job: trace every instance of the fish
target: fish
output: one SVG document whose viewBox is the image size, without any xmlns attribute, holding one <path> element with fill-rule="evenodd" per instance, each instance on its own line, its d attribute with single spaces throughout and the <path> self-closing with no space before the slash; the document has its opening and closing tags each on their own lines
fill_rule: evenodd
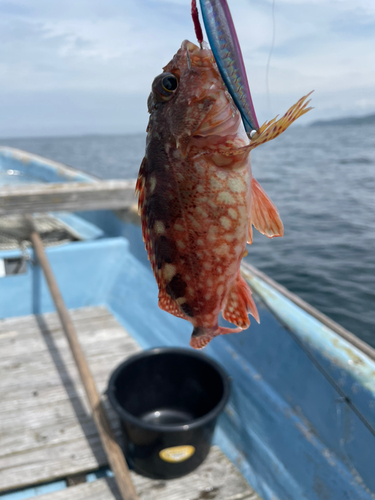
<svg viewBox="0 0 375 500">
<path fill-rule="evenodd" d="M 276 207 L 261 186 L 252 176 L 250 152 L 256 147 L 278 136 L 294 121 L 309 110 L 307 96 L 302 98 L 282 117 L 264 123 L 250 140 L 244 127 L 241 115 L 223 81 L 211 51 L 205 41 L 199 47 L 186 39 L 170 62 L 163 68 L 163 72 L 154 79 L 147 105 L 150 115 L 147 129 L 146 150 L 140 167 L 136 188 L 144 242 L 159 290 L 158 303 L 162 310 L 191 322 L 193 329 L 190 344 L 195 349 L 202 349 L 216 336 L 243 331 L 250 326 L 249 313 L 259 322 L 259 315 L 249 286 L 240 274 L 240 264 L 248 243 L 252 243 L 252 227 L 271 238 L 283 235 L 283 225 Z M 219 326 L 218 321 L 220 313 L 234 328 Z"/>
</svg>

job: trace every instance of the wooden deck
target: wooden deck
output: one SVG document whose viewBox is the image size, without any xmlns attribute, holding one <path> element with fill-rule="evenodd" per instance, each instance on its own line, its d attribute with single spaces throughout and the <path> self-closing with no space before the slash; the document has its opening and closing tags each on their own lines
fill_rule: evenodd
<svg viewBox="0 0 375 500">
<path fill-rule="evenodd" d="M 0 320 L 0 494 L 11 490 L 24 488 L 60 479 L 68 479 L 80 475 L 84 477 L 89 472 L 106 465 L 106 459 L 93 423 L 84 391 L 56 314 L 50 313 L 39 317 L 31 316 Z M 261 500 L 217 447 L 213 447 L 208 458 L 197 471 L 181 479 L 169 481 L 153 481 L 132 473 L 133 480 L 141 500 L 201 500 L 205 499 L 226 500 Z M 72 311 L 72 318 L 100 393 L 105 391 L 110 372 L 126 357 L 141 349 L 105 307 L 91 307 Z M 40 496 L 45 500 L 77 500 L 81 499 L 102 500 L 119 499 L 114 479 L 109 478 L 72 486 L 64 490 Z M 120 439 L 117 417 L 106 402 L 107 411 Z"/>
</svg>

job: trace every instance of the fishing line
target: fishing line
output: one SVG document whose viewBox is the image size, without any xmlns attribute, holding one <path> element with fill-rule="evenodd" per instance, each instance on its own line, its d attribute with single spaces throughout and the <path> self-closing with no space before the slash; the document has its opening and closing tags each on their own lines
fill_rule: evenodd
<svg viewBox="0 0 375 500">
<path fill-rule="evenodd" d="M 275 43 L 276 28 L 275 21 L 275 0 L 272 0 L 272 14 L 273 32 L 271 46 L 268 58 L 266 69 L 266 85 L 267 99 L 267 103 L 269 110 L 270 114 L 274 114 L 272 112 L 270 101 L 269 79 L 269 75 L 270 63 Z"/>
</svg>

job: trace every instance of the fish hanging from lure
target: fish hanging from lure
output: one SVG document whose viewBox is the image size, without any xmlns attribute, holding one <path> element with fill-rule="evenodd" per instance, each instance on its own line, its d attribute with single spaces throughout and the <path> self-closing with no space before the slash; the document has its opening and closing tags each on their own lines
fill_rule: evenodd
<svg viewBox="0 0 375 500">
<path fill-rule="evenodd" d="M 147 132 L 146 151 L 140 169 L 136 187 L 144 241 L 159 290 L 159 305 L 161 309 L 192 322 L 193 328 L 190 345 L 195 348 L 202 348 L 216 336 L 240 331 L 249 327 L 249 313 L 259 322 L 259 316 L 248 285 L 240 274 L 240 264 L 248 243 L 252 243 L 252 225 L 268 237 L 283 236 L 283 227 L 277 209 L 257 181 L 252 177 L 250 155 L 252 149 L 278 136 L 294 121 L 309 110 L 307 96 L 302 98 L 279 120 L 274 119 L 259 127 L 252 102 L 238 41 L 226 1 L 222 0 L 201 0 L 202 13 L 212 52 L 203 40 L 195 0 L 192 1 L 192 14 L 199 46 L 185 40 L 177 53 L 154 80 L 148 102 L 150 116 Z M 217 325 L 220 312 L 227 321 L 234 324 L 236 328 L 225 328 Z"/>
</svg>

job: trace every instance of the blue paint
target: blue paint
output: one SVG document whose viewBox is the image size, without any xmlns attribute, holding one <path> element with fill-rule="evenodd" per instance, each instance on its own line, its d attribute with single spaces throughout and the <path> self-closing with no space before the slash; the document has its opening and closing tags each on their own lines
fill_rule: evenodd
<svg viewBox="0 0 375 500">
<path fill-rule="evenodd" d="M 65 489 L 67 486 L 65 479 L 61 481 L 58 481 L 31 488 L 27 488 L 19 491 L 14 491 L 10 493 L 0 494 L 0 500 L 24 500 L 35 497 L 41 495 L 51 493 Z"/>
<path fill-rule="evenodd" d="M 63 223 L 76 235 L 78 239 L 85 240 L 95 239 L 102 238 L 107 236 L 103 230 L 97 226 L 74 214 L 66 212 L 51 212 L 50 214 Z"/>
<path fill-rule="evenodd" d="M 372 497 L 357 480 L 352 468 L 356 469 L 366 485 L 374 491 L 370 456 L 375 456 L 375 440 L 349 408 L 345 410 L 348 423 L 342 422 L 337 412 L 337 393 L 270 311 L 258 300 L 261 324 L 254 323 L 248 332 L 217 338 L 205 351 L 223 364 L 233 379 L 233 394 L 229 407 L 220 420 L 217 442 L 265 499 L 307 499 L 315 500 L 323 498 L 322 491 L 330 498 L 340 500 L 351 499 L 368 500 Z M 48 249 L 47 253 L 68 306 L 73 308 L 104 303 L 143 348 L 161 345 L 187 346 L 192 329 L 191 325 L 160 310 L 157 304 L 157 289 L 151 270 L 130 254 L 128 242 L 122 237 L 82 242 Z M 26 275 L 2 278 L 8 286 L 0 286 L 0 306 L 2 316 L 29 314 L 33 308 L 43 313 L 54 309 L 39 266 L 31 266 Z M 340 425 L 349 426 L 351 436 L 344 445 L 344 455 Z M 21 296 L 29 300 L 18 300 Z"/>
<path fill-rule="evenodd" d="M 12 148 L 6 147 L 0 147 L 0 170 L 14 170 L 21 173 L 26 174 L 28 181 L 34 178 L 34 182 L 47 182 L 51 183 L 70 182 L 91 182 L 95 180 L 95 177 L 51 160 L 46 159 L 39 156 Z"/>
<path fill-rule="evenodd" d="M 331 330 L 272 287 L 255 276 L 248 280 L 252 288 L 275 314 L 281 320 L 307 344 L 320 352 L 339 366 L 346 370 L 350 367 L 350 371 L 361 385 L 367 388 L 371 394 L 375 395 L 375 378 L 374 363 L 364 354 L 357 348 Z"/>
<path fill-rule="evenodd" d="M 346 402 L 341 400 L 337 391 L 290 334 L 289 329 L 305 344 L 318 362 L 350 398 L 368 421 L 375 423 L 375 363 L 260 279 L 250 278 L 261 319 L 260 325 L 253 323 L 248 331 L 217 338 L 204 351 L 222 364 L 233 379 L 233 392 L 229 405 L 221 417 L 215 440 L 265 500 L 370 500 L 375 498 L 375 477 L 373 470 L 375 451 L 375 439 Z M 157 287 L 144 251 L 139 229 L 124 223 L 111 211 L 74 214 L 90 227 L 97 227 L 98 235 L 91 240 L 48 249 L 47 253 L 68 308 L 104 304 L 143 348 L 166 345 L 187 347 L 192 329 L 191 325 L 160 310 L 157 303 Z M 54 307 L 39 266 L 29 263 L 27 274 L 0 278 L 0 316 L 5 317 L 52 311 Z M 18 256 L 19 252 L 0 252 L 0 258 Z M 97 479 L 98 474 L 89 476 L 90 481 Z"/>
<path fill-rule="evenodd" d="M 90 473 L 86 475 L 86 482 L 93 482 L 99 479 L 109 477 L 114 477 L 113 473 L 110 469 L 106 467 L 103 467 L 98 470 Z"/>
<path fill-rule="evenodd" d="M 66 245 L 47 249 L 47 255 L 53 268 L 63 296 L 68 308 L 77 308 L 92 305 L 104 304 L 118 268 L 121 268 L 128 255 L 128 242 L 122 238 L 114 239 L 104 239 L 85 242 L 76 242 Z M 0 278 L 0 318 L 44 313 L 55 310 L 45 279 L 39 265 L 32 265 L 36 258 L 31 251 L 32 261 L 28 262 L 26 274 L 7 276 Z M 0 258 L 20 257 L 20 251 L 1 251 Z"/>
<path fill-rule="evenodd" d="M 330 498 L 345 499 L 368 499 L 372 497 L 357 482 L 351 470 L 354 465 L 368 486 L 372 484 L 370 461 L 363 460 L 363 448 L 358 443 L 366 443 L 367 454 L 375 456 L 375 441 L 369 432 L 351 411 L 347 409 L 355 447 L 351 462 L 347 462 L 342 455 L 341 437 L 336 430 L 338 424 L 336 402 L 338 395 L 329 382 L 309 360 L 306 355 L 290 336 L 288 332 L 262 304 L 258 302 L 262 325 L 253 324 L 249 331 L 216 339 L 205 351 L 222 363 L 233 378 L 234 384 L 234 394 L 228 410 L 233 413 L 231 418 L 226 414 L 222 417 L 217 441 L 236 464 L 239 458 L 241 471 L 266 499 L 275 496 L 280 499 L 323 498 L 322 491 Z M 161 345 L 187 346 L 192 329 L 190 325 L 159 310 L 157 303 L 157 289 L 150 271 L 144 267 L 134 266 L 124 275 L 119 274 L 108 299 L 111 310 L 133 337 L 145 348 Z M 310 415 L 316 427 L 311 426 Z"/>
</svg>

